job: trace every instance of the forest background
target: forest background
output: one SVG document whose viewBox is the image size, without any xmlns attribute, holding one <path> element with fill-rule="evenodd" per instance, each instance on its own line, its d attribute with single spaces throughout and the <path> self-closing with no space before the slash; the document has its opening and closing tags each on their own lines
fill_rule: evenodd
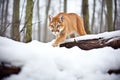
<svg viewBox="0 0 120 80">
<path fill-rule="evenodd" d="M 82 17 L 84 21 L 85 29 L 86 30 L 88 34 L 94 34 L 110 31 L 120 30 L 120 0 L 0 0 L 0 36 L 2 36 L 10 38 L 17 41 L 25 42 L 29 42 L 32 40 L 37 40 L 43 42 L 48 42 L 55 38 L 54 37 L 47 27 L 48 27 L 48 15 L 50 15 L 54 16 L 60 12 L 72 13 L 76 13 Z"/>
</svg>

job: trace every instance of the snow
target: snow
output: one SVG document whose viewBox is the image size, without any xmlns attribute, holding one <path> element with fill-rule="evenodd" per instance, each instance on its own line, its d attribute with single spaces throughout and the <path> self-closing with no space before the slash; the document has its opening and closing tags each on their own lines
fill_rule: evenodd
<svg viewBox="0 0 120 80">
<path fill-rule="evenodd" d="M 10 39 L 4 37 L 0 37 L 0 62 L 7 62 L 11 64 L 12 65 L 17 66 L 22 68 L 21 72 L 18 74 L 14 74 L 9 77 L 4 79 L 5 80 L 118 80 L 120 79 L 120 75 L 113 74 L 109 75 L 107 72 L 108 70 L 113 69 L 119 69 L 120 67 L 120 49 L 114 49 L 110 47 L 107 47 L 89 50 L 86 51 L 86 50 L 79 49 L 78 47 L 74 47 L 70 49 L 65 48 L 53 47 L 50 45 L 54 42 L 52 41 L 48 43 L 44 43 L 34 40 L 29 43 L 27 43 L 17 42 Z M 76 39 L 83 39 L 100 37 L 109 38 L 107 37 L 119 36 L 120 31 L 116 31 L 112 32 L 107 32 L 95 35 L 88 35 L 79 37 Z"/>
<path fill-rule="evenodd" d="M 81 40 L 91 39 L 96 38 L 102 38 L 106 39 L 109 38 L 116 37 L 120 36 L 120 30 L 116 30 L 118 31 L 113 32 L 115 31 L 111 32 L 106 32 L 99 34 L 91 34 L 84 36 L 77 37 L 77 38 L 68 39 L 64 42 L 70 42 L 76 40 L 76 41 Z"/>
</svg>

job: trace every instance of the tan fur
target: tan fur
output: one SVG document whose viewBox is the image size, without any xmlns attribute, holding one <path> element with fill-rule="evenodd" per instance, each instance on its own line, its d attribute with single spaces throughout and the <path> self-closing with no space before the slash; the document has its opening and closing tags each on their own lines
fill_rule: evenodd
<svg viewBox="0 0 120 80">
<path fill-rule="evenodd" d="M 85 32 L 83 21 L 81 17 L 74 13 L 67 13 L 69 14 L 65 13 L 59 13 L 59 14 L 52 18 L 49 16 L 49 20 L 50 20 L 49 24 L 49 28 L 51 31 L 56 37 L 56 39 L 54 43 L 53 44 L 54 48 L 55 46 L 59 46 L 66 38 L 69 34 L 71 34 L 70 36 L 73 37 L 75 36 L 72 34 L 70 33 L 74 32 L 76 32 L 80 35 L 85 35 L 86 34 L 86 30 Z"/>
</svg>

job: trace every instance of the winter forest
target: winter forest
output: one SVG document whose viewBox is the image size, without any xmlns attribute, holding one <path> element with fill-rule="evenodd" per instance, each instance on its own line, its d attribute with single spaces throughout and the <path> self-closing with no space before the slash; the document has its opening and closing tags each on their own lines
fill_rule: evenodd
<svg viewBox="0 0 120 80">
<path fill-rule="evenodd" d="M 120 0 L 0 0 L 0 80 L 120 80 L 120 13 Z M 82 35 L 72 38 L 68 38 L 68 35 L 73 31 L 75 31 Z M 62 16 L 61 15 L 57 16 L 57 21 L 55 16 L 63 11 L 64 13 Z M 52 31 L 54 27 L 58 28 L 54 34 Z M 53 16 L 52 20 L 49 15 Z M 69 15 L 65 13 L 73 13 Z M 84 27 L 82 26 L 84 22 Z M 53 19 L 55 22 L 53 23 Z"/>
<path fill-rule="evenodd" d="M 48 24 L 49 20 L 48 19 L 48 15 L 56 16 L 59 12 L 72 13 L 76 13 L 83 18 L 84 22 L 85 29 L 88 34 L 95 34 L 104 32 L 108 31 L 112 31 L 119 30 L 120 28 L 120 1 L 118 0 L 0 0 L 0 36 L 2 36 L 10 38 L 17 41 L 25 42 L 29 42 L 32 40 L 37 40 L 43 42 L 48 42 L 55 38 L 54 37 L 52 33 L 48 30 Z"/>
</svg>

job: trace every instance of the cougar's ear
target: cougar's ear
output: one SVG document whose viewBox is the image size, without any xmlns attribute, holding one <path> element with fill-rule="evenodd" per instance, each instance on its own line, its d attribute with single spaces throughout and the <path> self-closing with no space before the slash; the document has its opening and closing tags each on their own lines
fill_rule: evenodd
<svg viewBox="0 0 120 80">
<path fill-rule="evenodd" d="M 62 16 L 61 14 L 59 18 L 60 22 L 63 22 L 64 18 L 63 14 Z"/>
<path fill-rule="evenodd" d="M 53 17 L 50 15 L 48 15 L 49 21 L 51 22 Z"/>
</svg>

